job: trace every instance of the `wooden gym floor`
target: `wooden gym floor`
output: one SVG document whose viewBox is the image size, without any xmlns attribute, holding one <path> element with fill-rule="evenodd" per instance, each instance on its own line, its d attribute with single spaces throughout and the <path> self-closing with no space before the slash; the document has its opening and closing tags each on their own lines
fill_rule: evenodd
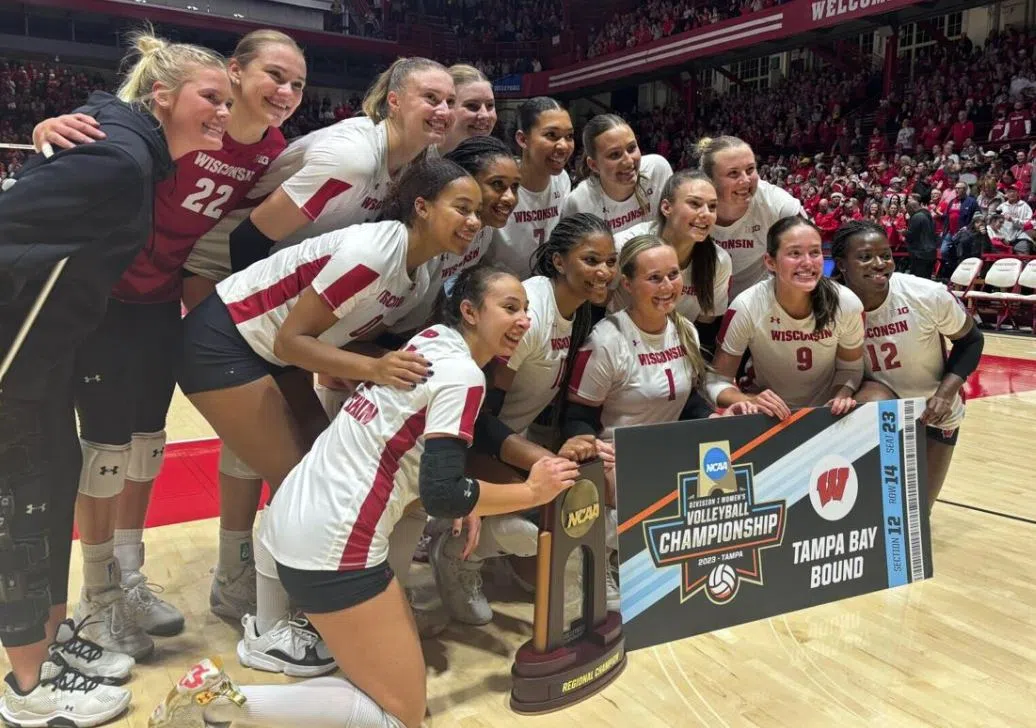
<svg viewBox="0 0 1036 728">
<path fill-rule="evenodd" d="M 1036 725 L 1036 586 L 1031 573 L 1036 565 L 1036 503 L 1030 455 L 1036 446 L 1036 339 L 987 335 L 984 364 L 969 385 L 968 413 L 947 482 L 933 516 L 934 579 L 918 584 L 843 601 L 630 654 L 626 672 L 601 694 L 557 714 L 533 718 L 518 716 L 508 709 L 511 659 L 516 648 L 531 635 L 532 604 L 513 586 L 486 569 L 486 588 L 497 617 L 484 629 L 452 625 L 442 637 L 425 642 L 431 727 L 569 726 L 575 721 L 594 726 L 826 727 L 831 726 L 979 726 L 986 728 Z M 135 670 L 133 708 L 111 726 L 145 727 L 149 713 L 186 667 L 202 655 L 221 654 L 229 673 L 241 683 L 285 682 L 286 678 L 241 668 L 234 653 L 241 629 L 210 614 L 207 598 L 217 546 L 217 521 L 206 519 L 153 528 L 147 532 L 147 575 L 187 614 L 188 629 L 176 638 L 158 638 L 155 656 Z M 211 437 L 211 429 L 178 394 L 168 427 L 171 441 Z M 70 595 L 78 595 L 81 575 L 78 544 L 74 545 Z M 428 566 L 414 564 L 419 584 L 431 584 Z"/>
</svg>

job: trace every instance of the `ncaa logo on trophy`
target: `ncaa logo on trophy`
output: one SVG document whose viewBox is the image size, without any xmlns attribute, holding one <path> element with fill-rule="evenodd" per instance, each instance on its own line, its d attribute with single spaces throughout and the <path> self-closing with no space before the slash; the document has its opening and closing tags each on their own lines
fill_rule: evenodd
<svg viewBox="0 0 1036 728">
<path fill-rule="evenodd" d="M 620 613 L 607 611 L 605 589 L 607 562 L 605 540 L 606 519 L 601 517 L 605 480 L 603 462 L 595 460 L 581 466 L 581 479 L 541 511 L 533 627 L 533 638 L 518 649 L 512 669 L 513 684 L 510 703 L 513 710 L 525 714 L 543 713 L 561 709 L 597 693 L 613 681 L 627 665 Z M 570 556 L 577 548 L 582 554 L 582 612 L 570 631 L 565 629 L 566 566 Z"/>
</svg>

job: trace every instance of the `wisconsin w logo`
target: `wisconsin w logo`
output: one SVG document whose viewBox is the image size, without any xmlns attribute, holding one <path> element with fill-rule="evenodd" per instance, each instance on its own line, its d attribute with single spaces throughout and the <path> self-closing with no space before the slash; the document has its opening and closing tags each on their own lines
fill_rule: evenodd
<svg viewBox="0 0 1036 728">
<path fill-rule="evenodd" d="M 817 481 L 817 489 L 821 505 L 826 506 L 831 500 L 842 501 L 846 486 L 849 479 L 849 467 L 841 467 L 829 470 L 821 474 Z"/>
</svg>

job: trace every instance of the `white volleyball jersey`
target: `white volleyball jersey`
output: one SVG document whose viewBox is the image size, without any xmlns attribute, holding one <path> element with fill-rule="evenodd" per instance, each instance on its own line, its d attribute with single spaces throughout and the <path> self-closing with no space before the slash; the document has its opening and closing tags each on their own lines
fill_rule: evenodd
<svg viewBox="0 0 1036 728">
<path fill-rule="evenodd" d="M 713 305 L 709 311 L 703 311 L 692 280 L 690 265 L 681 270 L 683 282 L 682 294 L 677 304 L 677 311 L 693 323 L 700 318 L 713 318 L 725 312 L 729 302 L 728 298 L 731 276 L 731 259 L 728 253 L 717 245 L 714 245 L 716 262 L 715 273 L 713 280 Z M 637 224 L 615 235 L 616 252 L 619 253 L 626 242 L 640 235 L 648 234 L 659 235 L 659 225 L 655 222 Z M 616 276 L 616 283 L 608 305 L 609 311 L 614 312 L 625 309 L 630 303 L 631 299 Z"/>
<path fill-rule="evenodd" d="M 376 125 L 367 117 L 357 117 L 344 120 L 296 139 L 275 159 L 239 208 L 225 218 L 201 239 L 207 243 L 228 246 L 229 234 L 270 194 L 280 186 L 311 222 L 278 244 L 278 249 L 320 234 L 356 224 L 375 220 L 390 189 L 391 181 L 387 164 L 388 151 L 387 128 L 383 122 Z"/>
<path fill-rule="evenodd" d="M 664 185 L 672 175 L 672 168 L 666 159 L 656 154 L 649 154 L 642 157 L 639 167 L 641 195 L 647 203 L 646 209 L 642 207 L 637 195 L 633 194 L 625 201 L 615 201 L 607 195 L 596 177 L 589 178 L 581 182 L 566 200 L 562 214 L 563 218 L 580 212 L 593 214 L 606 220 L 614 234 L 645 221 L 649 221 L 658 211 Z"/>
<path fill-rule="evenodd" d="M 513 355 L 505 363 L 515 374 L 500 411 L 499 419 L 517 433 L 522 433 L 556 397 L 570 345 L 573 322 L 564 318 L 558 310 L 551 280 L 543 276 L 536 276 L 523 281 L 529 304 L 530 328 L 523 336 Z"/>
<path fill-rule="evenodd" d="M 943 339 L 959 332 L 968 321 L 967 313 L 941 283 L 905 274 L 893 273 L 889 281 L 889 292 L 884 302 L 876 309 L 864 313 L 865 354 L 864 358 L 867 377 L 886 385 L 902 398 L 923 397 L 927 399 L 935 393 L 945 374 L 945 348 Z M 951 411 L 943 421 L 930 424 L 947 430 L 957 429 L 964 415 L 964 401 L 958 395 Z"/>
<path fill-rule="evenodd" d="M 429 285 L 427 266 L 419 266 L 411 278 L 406 269 L 408 234 L 404 224 L 395 220 L 353 226 L 316 237 L 280 251 L 219 283 L 216 289 L 242 336 L 260 356 L 279 367 L 287 364 L 274 355 L 274 343 L 279 329 L 302 292 L 309 286 L 330 306 L 339 321 L 317 338 L 338 348 L 372 331 L 380 325 L 390 325 L 409 310 L 409 306 L 424 295 Z"/>
<path fill-rule="evenodd" d="M 782 218 L 803 213 L 801 203 L 783 189 L 761 180 L 745 215 L 730 226 L 713 225 L 711 237 L 730 254 L 732 261 L 732 278 L 730 296 L 735 299 L 739 294 L 758 282 L 765 280 L 769 274 L 762 259 L 766 249 L 767 232 L 772 225 Z"/>
<path fill-rule="evenodd" d="M 624 310 L 607 316 L 596 324 L 585 346 L 578 352 L 568 391 L 584 400 L 602 405 L 601 421 L 603 428 L 600 438 L 609 441 L 613 439 L 615 428 L 677 421 L 694 387 L 684 348 L 680 341 L 676 326 L 668 320 L 665 331 L 659 334 L 649 334 L 639 329 Z M 696 341 L 698 336 L 691 325 Z"/>
<path fill-rule="evenodd" d="M 839 308 L 836 318 L 821 331 L 815 331 L 815 320 L 812 314 L 804 319 L 793 319 L 776 301 L 773 278 L 753 286 L 735 298 L 724 317 L 717 340 L 725 352 L 740 359 L 746 349 L 751 349 L 751 363 L 749 375 L 753 381 L 753 390 L 771 389 L 791 407 L 818 406 L 827 402 L 831 397 L 838 348 L 855 349 L 863 344 L 862 302 L 848 288 L 836 283 L 839 296 Z"/>
<path fill-rule="evenodd" d="M 571 191 L 571 181 L 566 171 L 550 178 L 549 184 L 541 192 L 534 192 L 519 186 L 517 204 L 504 227 L 495 230 L 487 260 L 508 269 L 522 280 L 531 276 L 530 258 L 537 247 L 547 240 L 560 218 L 562 206 Z"/>
<path fill-rule="evenodd" d="M 362 384 L 300 462 L 289 474 L 263 516 L 260 538 L 279 563 L 301 570 L 342 571 L 365 569 L 384 563 L 388 555 L 388 538 L 407 505 L 419 499 L 419 473 L 426 435 L 439 434 L 461 439 L 469 445 L 485 391 L 485 379 L 458 331 L 437 325 L 414 336 L 407 348 L 436 363 L 435 374 L 412 390 Z"/>
<path fill-rule="evenodd" d="M 434 313 L 436 303 L 447 281 L 461 272 L 478 264 L 482 260 L 489 248 L 493 235 L 493 228 L 483 226 L 463 255 L 444 253 L 429 261 L 425 264 L 429 272 L 430 286 L 420 301 L 415 302 L 409 312 L 391 327 L 391 331 L 398 333 L 407 333 L 423 327 L 427 324 Z"/>
</svg>

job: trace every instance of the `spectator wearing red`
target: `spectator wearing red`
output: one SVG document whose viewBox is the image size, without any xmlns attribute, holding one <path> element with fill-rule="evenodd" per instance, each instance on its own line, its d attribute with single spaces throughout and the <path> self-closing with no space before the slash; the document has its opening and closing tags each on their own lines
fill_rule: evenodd
<svg viewBox="0 0 1036 728">
<path fill-rule="evenodd" d="M 833 238 L 834 232 L 841 226 L 841 213 L 840 204 L 830 204 L 827 198 L 819 200 L 818 211 L 814 218 L 814 222 L 821 232 L 822 241 L 826 243 L 830 242 Z M 837 193 L 831 197 L 834 201 L 836 194 L 839 201 L 842 197 Z"/>
<path fill-rule="evenodd" d="M 1015 102 L 1013 111 L 1007 117 L 1008 126 L 1007 135 L 1007 139 L 1014 140 L 1030 136 L 1031 132 L 1031 115 L 1029 111 L 1021 101 Z"/>
<path fill-rule="evenodd" d="M 957 113 L 957 120 L 952 126 L 950 132 L 950 137 L 953 141 L 956 148 L 963 149 L 966 142 L 974 137 L 975 130 L 975 126 L 973 122 L 967 118 L 967 112 L 962 110 Z"/>
</svg>

